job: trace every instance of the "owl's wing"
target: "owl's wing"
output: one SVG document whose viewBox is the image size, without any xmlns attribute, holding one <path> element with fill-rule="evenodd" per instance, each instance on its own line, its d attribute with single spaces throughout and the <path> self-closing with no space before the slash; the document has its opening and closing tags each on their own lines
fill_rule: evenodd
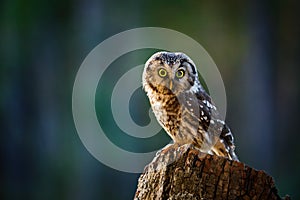
<svg viewBox="0 0 300 200">
<path fill-rule="evenodd" d="M 225 156 L 234 160 L 238 160 L 234 152 L 234 139 L 232 134 L 229 128 L 226 124 L 221 118 L 219 113 L 216 107 L 212 101 L 210 96 L 206 92 L 203 88 L 199 88 L 201 89 L 195 93 L 190 91 L 186 92 L 181 99 L 182 105 L 184 110 L 191 115 L 195 119 L 197 119 L 199 124 L 215 141 L 214 143 L 216 143 L 214 147 L 222 151 L 226 151 L 229 155 Z M 218 155 L 226 154 L 221 152 Z"/>
</svg>

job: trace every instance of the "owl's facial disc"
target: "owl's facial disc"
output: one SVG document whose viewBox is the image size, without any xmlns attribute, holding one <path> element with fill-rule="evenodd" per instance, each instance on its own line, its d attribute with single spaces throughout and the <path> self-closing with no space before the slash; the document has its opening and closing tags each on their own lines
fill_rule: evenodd
<svg viewBox="0 0 300 200">
<path fill-rule="evenodd" d="M 156 70 L 157 76 L 156 80 L 157 86 L 161 88 L 166 88 L 163 90 L 168 90 L 172 91 L 173 87 L 173 73 L 171 69 L 167 66 L 162 66 L 158 65 L 161 67 L 154 66 L 154 74 Z M 156 69 L 155 69 L 156 67 L 158 68 Z"/>
<path fill-rule="evenodd" d="M 147 61 L 145 65 L 143 83 L 144 86 L 148 84 L 150 86 L 165 94 L 171 94 L 169 93 L 177 94 L 189 90 L 194 84 L 197 79 L 197 71 L 195 65 L 191 59 L 183 53 L 173 52 L 158 52 L 150 57 Z"/>
</svg>

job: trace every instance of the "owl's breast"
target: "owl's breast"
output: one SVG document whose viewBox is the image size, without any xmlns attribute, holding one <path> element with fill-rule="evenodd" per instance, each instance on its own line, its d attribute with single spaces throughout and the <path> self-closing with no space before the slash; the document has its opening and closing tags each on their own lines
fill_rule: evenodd
<svg viewBox="0 0 300 200">
<path fill-rule="evenodd" d="M 151 103 L 151 107 L 156 117 L 159 122 L 164 122 L 164 120 L 167 115 L 165 108 L 164 110 L 163 102 L 159 101 L 151 100 L 150 103 Z"/>
<path fill-rule="evenodd" d="M 153 92 L 149 92 L 148 95 L 152 109 L 159 123 L 172 138 L 174 141 L 175 139 L 176 134 L 177 135 L 181 120 L 181 112 L 180 105 L 175 95 L 169 94 L 169 95 Z"/>
</svg>

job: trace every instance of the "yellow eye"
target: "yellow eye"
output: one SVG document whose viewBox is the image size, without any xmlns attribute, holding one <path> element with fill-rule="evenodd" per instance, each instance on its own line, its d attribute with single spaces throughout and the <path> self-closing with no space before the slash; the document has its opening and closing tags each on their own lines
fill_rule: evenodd
<svg viewBox="0 0 300 200">
<path fill-rule="evenodd" d="M 160 77 L 165 77 L 167 75 L 167 71 L 164 69 L 162 68 L 158 70 L 158 73 Z"/>
<path fill-rule="evenodd" d="M 185 71 L 181 69 L 179 69 L 176 73 L 176 77 L 178 78 L 182 78 L 185 74 Z"/>
</svg>

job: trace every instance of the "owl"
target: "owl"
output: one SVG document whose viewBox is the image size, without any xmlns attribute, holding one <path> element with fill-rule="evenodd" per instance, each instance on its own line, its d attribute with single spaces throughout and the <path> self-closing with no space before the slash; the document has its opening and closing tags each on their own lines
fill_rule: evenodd
<svg viewBox="0 0 300 200">
<path fill-rule="evenodd" d="M 157 52 L 149 58 L 145 65 L 142 77 L 143 87 L 149 99 L 153 111 L 159 123 L 177 145 L 192 144 L 202 151 L 219 156 L 225 157 L 231 160 L 238 160 L 234 150 L 235 149 L 233 136 L 229 128 L 221 118 L 219 113 L 211 98 L 204 89 L 199 80 L 197 69 L 194 63 L 188 56 L 183 53 L 177 52 Z"/>
</svg>

